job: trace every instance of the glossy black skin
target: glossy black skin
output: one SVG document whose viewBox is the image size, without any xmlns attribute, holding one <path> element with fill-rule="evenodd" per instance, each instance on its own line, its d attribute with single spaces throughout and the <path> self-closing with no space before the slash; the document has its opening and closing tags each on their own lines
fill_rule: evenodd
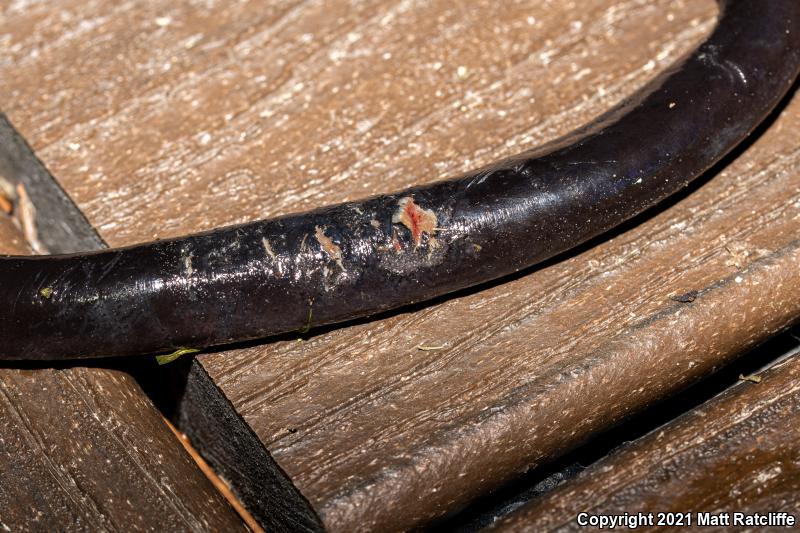
<svg viewBox="0 0 800 533">
<path fill-rule="evenodd" d="M 430 298 L 507 275 L 563 252 L 625 221 L 685 186 L 743 140 L 788 91 L 800 67 L 800 1 L 794 0 L 726 1 L 716 31 L 687 59 L 592 124 L 555 143 L 460 178 L 414 188 L 399 193 L 181 238 L 95 253 L 40 257 L 7 257 L 0 260 L 0 330 L 3 340 L 0 359 L 61 359 L 166 352 L 181 347 L 205 347 L 256 338 L 359 317 Z M 436 213 L 437 229 L 416 242 L 407 226 L 393 220 L 402 199 L 411 197 L 418 206 Z M 338 247 L 341 253 L 317 238 L 318 228 Z"/>
</svg>

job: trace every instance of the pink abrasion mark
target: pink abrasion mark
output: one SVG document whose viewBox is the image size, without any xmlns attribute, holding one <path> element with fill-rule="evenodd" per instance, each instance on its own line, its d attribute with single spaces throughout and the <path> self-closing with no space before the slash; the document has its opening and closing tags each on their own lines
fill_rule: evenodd
<svg viewBox="0 0 800 533">
<path fill-rule="evenodd" d="M 395 251 L 399 253 L 402 252 L 402 246 L 397 237 L 397 232 L 393 227 L 392 229 L 392 234 L 391 238 L 392 246 L 394 247 Z"/>
<path fill-rule="evenodd" d="M 421 244 L 422 233 L 427 233 L 432 239 L 437 227 L 438 220 L 436 214 L 431 210 L 422 208 L 415 203 L 412 197 L 404 197 L 398 201 L 398 210 L 393 214 L 392 222 L 402 224 L 411 231 L 411 234 L 416 248 Z"/>
</svg>

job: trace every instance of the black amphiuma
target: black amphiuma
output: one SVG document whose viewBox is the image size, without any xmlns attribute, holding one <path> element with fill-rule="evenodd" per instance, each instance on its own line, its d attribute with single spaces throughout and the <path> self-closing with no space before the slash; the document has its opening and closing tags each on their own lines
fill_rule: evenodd
<svg viewBox="0 0 800 533">
<path fill-rule="evenodd" d="M 558 254 L 612 228 L 685 186 L 743 140 L 767 115 L 791 86 L 800 66 L 800 4 L 797 0 L 725 1 L 714 33 L 691 55 L 599 119 L 556 142 L 461 177 L 370 199 L 148 244 L 89 253 L 35 257 L 4 257 L 0 259 L 0 328 L 3 340 L 0 359 L 59 359 L 125 355 L 168 351 L 181 347 L 204 347 L 272 335 L 314 325 L 330 324 L 425 300 L 512 273 Z"/>
</svg>

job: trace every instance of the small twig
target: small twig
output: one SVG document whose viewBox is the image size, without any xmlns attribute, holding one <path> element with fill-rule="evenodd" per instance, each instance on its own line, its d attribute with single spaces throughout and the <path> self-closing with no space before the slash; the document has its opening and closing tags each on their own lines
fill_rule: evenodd
<svg viewBox="0 0 800 533">
<path fill-rule="evenodd" d="M 310 330 L 312 326 L 312 314 L 313 308 L 309 306 L 308 314 L 307 323 L 301 328 L 297 330 L 297 333 L 303 335 L 307 334 Z"/>
<path fill-rule="evenodd" d="M 36 224 L 36 209 L 30 199 L 24 186 L 20 182 L 16 188 L 18 199 L 18 213 L 17 217 L 25 238 L 33 251 L 37 254 L 44 255 L 48 254 L 48 250 L 39 238 L 38 231 Z"/>
<path fill-rule="evenodd" d="M 755 383 L 759 383 L 762 381 L 762 377 L 757 375 L 748 375 L 746 376 L 742 374 L 739 375 L 739 380 L 744 381 L 749 381 Z"/>
<path fill-rule="evenodd" d="M 163 365 L 172 362 L 177 359 L 183 355 L 197 353 L 201 351 L 201 350 L 197 348 L 186 347 L 182 347 L 169 354 L 155 356 L 157 361 L 159 365 Z"/>
<path fill-rule="evenodd" d="M 724 248 L 732 257 L 725 265 L 732 266 L 740 270 L 744 267 L 744 262 L 749 254 L 746 250 L 735 251 L 728 242 L 724 244 Z"/>
<path fill-rule="evenodd" d="M 421 344 L 417 346 L 416 345 L 416 349 L 422 351 L 434 351 L 441 350 L 447 348 L 447 344 L 437 345 L 425 345 Z"/>
</svg>

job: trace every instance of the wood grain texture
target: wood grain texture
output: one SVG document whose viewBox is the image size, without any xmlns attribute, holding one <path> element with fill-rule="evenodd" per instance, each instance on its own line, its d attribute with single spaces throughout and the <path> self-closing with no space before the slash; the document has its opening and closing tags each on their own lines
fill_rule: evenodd
<svg viewBox="0 0 800 533">
<path fill-rule="evenodd" d="M 108 369 L 83 367 L 61 368 L 2 367 L 0 371 L 0 529 L 13 532 L 22 531 L 246 531 L 240 520 L 193 463 L 134 380 L 125 373 Z M 21 235 L 5 215 L 0 215 L 0 253 L 28 253 Z"/>
<path fill-rule="evenodd" d="M 623 1 L 470 3 L 468 9 L 449 2 L 384 1 L 222 4 L 210 0 L 200 3 L 65 3 L 67 16 L 44 8 L 5 12 L 11 35 L 1 45 L 27 60 L 1 64 L 0 89 L 17 96 L 6 110 L 111 245 L 120 245 L 314 207 L 455 174 L 551 139 L 599 114 L 693 47 L 713 25 L 714 2 Z M 286 339 L 199 357 L 201 368 L 225 396 L 213 404 L 231 406 L 246 422 L 250 457 L 276 461 L 250 477 L 235 453 L 218 453 L 223 466 L 241 473 L 239 492 L 266 490 L 268 472 L 283 472 L 329 530 L 407 529 L 454 510 L 527 469 L 538 466 L 711 371 L 795 320 L 800 312 L 800 241 L 800 157 L 796 145 L 800 102 L 793 102 L 773 127 L 730 166 L 668 210 L 655 213 L 616 237 L 516 278 L 433 305 L 322 333 L 302 342 Z M 56 46 L 42 47 L 42 26 L 60 34 Z M 694 303 L 678 303 L 669 297 L 693 290 L 700 291 Z M 417 350 L 420 344 L 443 347 L 432 351 Z"/>
<path fill-rule="evenodd" d="M 750 513 L 787 512 L 795 514 L 800 505 L 800 357 L 796 354 L 762 374 L 760 383 L 742 382 L 709 402 L 609 456 L 541 499 L 532 502 L 494 525 L 493 531 L 580 531 L 575 520 L 579 512 L 614 515 L 626 512 L 665 512 Z M 698 527 L 696 522 L 689 530 L 730 531 L 730 527 Z M 643 531 L 659 529 L 644 526 Z"/>
</svg>

